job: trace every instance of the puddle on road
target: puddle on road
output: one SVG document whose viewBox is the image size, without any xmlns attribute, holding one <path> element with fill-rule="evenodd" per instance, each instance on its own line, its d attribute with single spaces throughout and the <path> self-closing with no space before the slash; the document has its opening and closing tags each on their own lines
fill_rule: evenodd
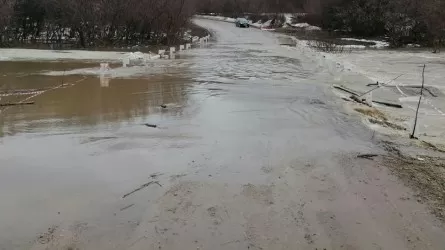
<svg viewBox="0 0 445 250">
<path fill-rule="evenodd" d="M 16 134 L 22 132 L 48 132 L 53 133 L 68 132 L 72 129 L 90 129 L 96 125 L 136 120 L 136 118 L 144 118 L 153 113 L 162 112 L 160 105 L 173 103 L 178 107 L 187 100 L 187 86 L 188 80 L 176 75 L 159 75 L 143 76 L 133 79 L 126 79 L 76 75 L 66 76 L 45 76 L 39 74 L 46 71 L 59 71 L 76 69 L 80 68 L 97 67 L 97 63 L 55 62 L 0 62 L 0 103 L 11 103 L 25 100 L 34 101 L 35 105 L 0 107 L 0 136 Z"/>
</svg>

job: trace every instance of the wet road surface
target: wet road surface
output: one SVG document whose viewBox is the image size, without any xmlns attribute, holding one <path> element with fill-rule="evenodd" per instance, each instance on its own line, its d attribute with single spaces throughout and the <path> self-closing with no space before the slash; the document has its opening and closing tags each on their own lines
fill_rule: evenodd
<svg viewBox="0 0 445 250">
<path fill-rule="evenodd" d="M 441 249 L 445 244 L 443 228 L 399 181 L 377 162 L 354 157 L 359 153 L 382 153 L 371 132 L 357 119 L 343 112 L 341 104 L 331 93 L 332 72 L 309 53 L 280 46 L 282 38 L 272 33 L 235 28 L 232 24 L 197 19 L 198 24 L 210 29 L 217 40 L 208 46 L 185 52 L 176 60 L 155 62 L 149 67 L 141 67 L 136 75 L 105 80 L 90 76 L 69 75 L 65 77 L 34 75 L 43 70 L 62 70 L 57 64 L 7 63 L 11 70 L 2 69 L 3 79 L 8 79 L 10 89 L 32 88 L 42 92 L 34 97 L 36 105 L 8 108 L 1 113 L 2 136 L 0 142 L 0 249 Z M 62 69 L 84 68 L 89 66 L 73 64 Z M 146 127 L 145 123 L 156 124 L 157 128 Z"/>
</svg>

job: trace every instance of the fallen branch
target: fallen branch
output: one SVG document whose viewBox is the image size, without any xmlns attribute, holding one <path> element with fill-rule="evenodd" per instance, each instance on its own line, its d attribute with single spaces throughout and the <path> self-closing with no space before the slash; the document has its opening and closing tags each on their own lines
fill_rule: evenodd
<svg viewBox="0 0 445 250">
<path fill-rule="evenodd" d="M 0 107 L 13 106 L 28 105 L 32 105 L 36 103 L 34 102 L 19 102 L 17 103 L 8 103 L 0 104 Z"/>
<path fill-rule="evenodd" d="M 124 197 L 121 198 L 125 198 L 131 195 L 136 192 L 141 190 L 153 184 L 156 184 L 160 186 L 161 187 L 163 186 L 158 182 L 160 181 L 151 181 L 142 185 L 138 188 L 122 196 Z"/>
<path fill-rule="evenodd" d="M 372 100 L 374 101 L 372 102 L 379 104 L 391 107 L 398 108 L 403 108 L 402 105 L 398 104 L 392 103 L 381 101 Z"/>
<path fill-rule="evenodd" d="M 346 92 L 356 96 L 357 96 L 361 95 L 359 94 L 353 90 L 350 89 L 340 85 L 333 84 L 333 86 L 334 88 L 339 89 Z"/>
</svg>

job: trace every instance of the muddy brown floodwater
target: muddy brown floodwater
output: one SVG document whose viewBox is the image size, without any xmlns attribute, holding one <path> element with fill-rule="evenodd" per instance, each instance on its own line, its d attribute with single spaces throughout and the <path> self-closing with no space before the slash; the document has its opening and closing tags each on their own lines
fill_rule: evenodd
<svg viewBox="0 0 445 250">
<path fill-rule="evenodd" d="M 238 29 L 227 23 L 197 20 L 198 24 L 212 30 L 215 40 L 212 44 L 182 53 L 179 59 L 154 61 L 145 67 L 115 68 L 109 77 L 100 78 L 91 73 L 97 62 L 28 62 L 0 62 L 1 103 L 26 99 L 35 101 L 34 105 L 6 107 L 0 113 L 0 249 L 267 249 L 441 249 L 445 244 L 443 227 L 414 196 L 412 191 L 406 187 L 381 164 L 378 157 L 374 160 L 356 158 L 359 153 L 385 154 L 376 136 L 357 119 L 344 112 L 341 103 L 331 92 L 332 73 L 309 52 L 287 49 L 277 35 L 257 30 Z"/>
</svg>

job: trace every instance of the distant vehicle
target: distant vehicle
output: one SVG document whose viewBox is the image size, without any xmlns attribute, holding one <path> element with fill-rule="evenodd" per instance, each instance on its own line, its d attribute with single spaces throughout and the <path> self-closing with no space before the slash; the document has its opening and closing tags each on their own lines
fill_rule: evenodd
<svg viewBox="0 0 445 250">
<path fill-rule="evenodd" d="M 247 28 L 249 28 L 250 25 L 248 20 L 244 18 L 237 18 L 235 22 L 236 27 Z"/>
</svg>

